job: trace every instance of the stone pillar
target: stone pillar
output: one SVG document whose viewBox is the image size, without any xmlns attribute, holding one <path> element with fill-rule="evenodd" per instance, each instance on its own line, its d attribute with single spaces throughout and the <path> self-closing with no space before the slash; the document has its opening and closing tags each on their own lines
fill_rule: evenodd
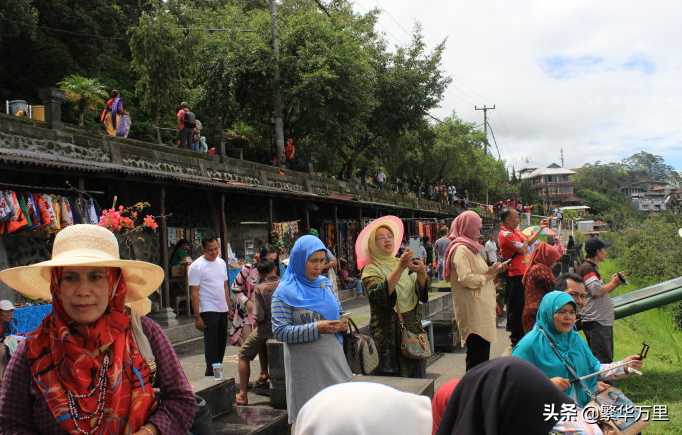
<svg viewBox="0 0 682 435">
<path fill-rule="evenodd" d="M 63 128 L 62 115 L 62 104 L 65 100 L 64 93 L 55 88 L 43 88 L 39 90 L 39 95 L 45 107 L 45 118 L 49 128 L 54 129 L 59 129 Z"/>
<path fill-rule="evenodd" d="M 273 200 L 272 198 L 268 198 L 268 242 L 272 244 L 272 231 L 274 219 Z"/>
</svg>

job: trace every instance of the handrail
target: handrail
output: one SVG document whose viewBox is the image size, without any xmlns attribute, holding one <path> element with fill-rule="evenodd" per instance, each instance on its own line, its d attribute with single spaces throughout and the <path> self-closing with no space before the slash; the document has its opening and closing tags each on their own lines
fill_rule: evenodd
<svg viewBox="0 0 682 435">
<path fill-rule="evenodd" d="M 621 295 L 612 298 L 615 310 L 615 318 L 618 319 L 651 309 L 659 307 L 682 300 L 682 276 L 671 280 L 666 281 Z"/>
</svg>

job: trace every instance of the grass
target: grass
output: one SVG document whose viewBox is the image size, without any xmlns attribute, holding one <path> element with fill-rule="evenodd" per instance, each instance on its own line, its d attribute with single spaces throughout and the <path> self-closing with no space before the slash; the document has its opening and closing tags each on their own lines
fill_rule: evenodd
<svg viewBox="0 0 682 435">
<path fill-rule="evenodd" d="M 673 305 L 645 311 L 616 321 L 614 329 L 615 343 L 615 359 L 620 360 L 626 356 L 639 353 L 644 341 L 651 347 L 643 369 L 644 376 L 634 376 L 619 382 L 618 386 L 638 405 L 667 405 L 670 421 L 666 422 L 652 422 L 644 433 L 649 434 L 682 434 L 682 331 L 676 328 L 674 321 Z M 600 265 L 600 272 L 605 280 L 619 269 L 617 260 L 610 259 Z M 647 283 L 639 283 L 635 280 L 613 292 L 614 296 L 644 287 Z"/>
</svg>

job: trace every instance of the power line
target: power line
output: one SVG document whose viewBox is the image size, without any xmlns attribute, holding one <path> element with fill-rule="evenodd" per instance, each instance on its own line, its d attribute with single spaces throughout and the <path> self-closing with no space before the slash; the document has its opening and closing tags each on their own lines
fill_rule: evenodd
<svg viewBox="0 0 682 435">
<path fill-rule="evenodd" d="M 491 134 L 493 138 L 493 140 L 495 144 L 498 155 L 498 160 L 502 161 L 500 150 L 495 137 L 494 132 L 491 125 L 488 122 L 488 127 L 490 128 Z"/>
</svg>

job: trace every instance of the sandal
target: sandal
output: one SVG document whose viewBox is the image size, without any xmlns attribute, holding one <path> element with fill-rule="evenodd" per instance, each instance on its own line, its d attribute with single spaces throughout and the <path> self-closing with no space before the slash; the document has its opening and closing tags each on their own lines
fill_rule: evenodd
<svg viewBox="0 0 682 435">
<path fill-rule="evenodd" d="M 254 388 L 269 388 L 269 376 L 261 376 L 254 384 Z"/>
</svg>

